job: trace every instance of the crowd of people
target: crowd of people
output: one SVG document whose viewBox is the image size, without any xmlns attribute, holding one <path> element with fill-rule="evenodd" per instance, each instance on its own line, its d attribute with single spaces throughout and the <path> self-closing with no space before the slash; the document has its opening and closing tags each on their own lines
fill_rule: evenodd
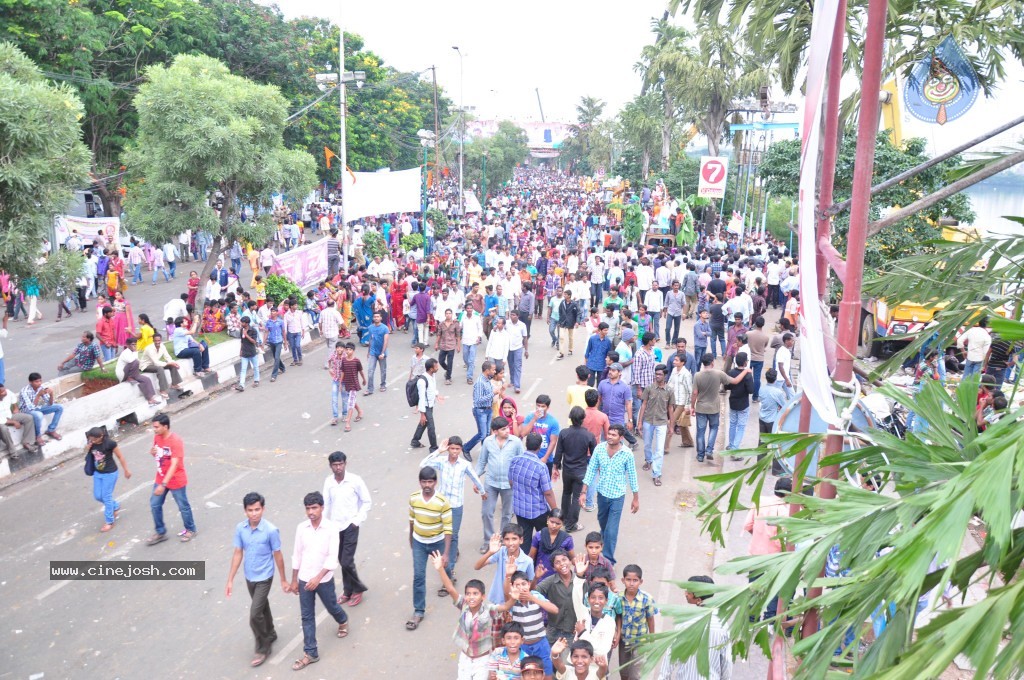
<svg viewBox="0 0 1024 680">
<path fill-rule="evenodd" d="M 328 350 L 323 366 L 330 385 L 330 423 L 350 431 L 373 394 L 387 390 L 388 357 L 399 333 L 412 349 L 405 397 L 418 415 L 409 445 L 429 448 L 418 472 L 419 487 L 409 498 L 409 540 L 413 558 L 413 610 L 404 627 L 416 631 L 426 615 L 426 580 L 431 566 L 440 576 L 439 596 L 451 597 L 460 611 L 455 633 L 460 678 L 606 677 L 616 649 L 623 678 L 640 678 L 639 643 L 655 630 L 656 602 L 642 587 L 644 568 L 618 554 L 622 514 L 640 512 L 641 472 L 660 488 L 674 437 L 703 464 L 715 460 L 723 391 L 728 392 L 726 451 L 742 448 L 751 404 L 757 404 L 760 431 L 768 431 L 799 380 L 793 356 L 798 305 L 797 264 L 780 241 L 738 237 L 713 227 L 701 229 L 696 242 L 670 248 L 625 243 L 609 195 L 557 171 L 522 170 L 477 214 L 453 220 L 445 233 L 411 215 L 383 216 L 341 226 L 333 209 L 314 205 L 294 214 L 281 211 L 275 244 L 232 244 L 222 253 L 189 253 L 219 259 L 213 275 L 203 284 L 194 270 L 157 318 L 134 313 L 124 294 L 154 250 L 152 274 L 174 280 L 180 250 L 173 242 L 155 250 L 133 244 L 125 261 L 116 250 L 92 258 L 108 258 L 84 293 L 96 286 L 96 325 L 61 363 L 60 370 L 84 370 L 116 361 L 118 378 L 135 384 L 154 404 L 182 387 L 181 362 L 191 361 L 197 375 L 209 369 L 208 333 L 224 332 L 241 340 L 238 390 L 261 385 L 259 354 L 271 350 L 270 382 L 303 363 L 303 336 L 316 326 Z M 367 588 L 354 569 L 359 529 L 371 504 L 364 482 L 345 470 L 346 454 L 334 452 L 324 490 L 304 498 L 307 519 L 296 531 L 290 580 L 284 572 L 280 533 L 261 516 L 266 502 L 258 493 L 244 497 L 245 520 L 237 528 L 231 578 L 244 565 L 256 645 L 253 666 L 264 663 L 276 638 L 267 597 L 276 572 L 284 592 L 299 594 L 305 644 L 296 671 L 318 661 L 314 607 L 317 596 L 338 624 L 337 637 L 349 634 L 344 606 L 358 606 Z M 183 447 L 166 416 L 157 416 L 153 452 L 160 465 L 151 502 L 155 527 L 150 546 L 168 539 L 161 508 L 169 492 L 182 514 L 182 542 L 198 534 L 186 494 Z M 300 245 L 307 230 L 328 239 L 326 278 L 302 298 L 268 299 L 264 279 L 280 250 Z M 104 505 L 103 532 L 114 528 L 119 510 L 113 492 L 119 469 L 130 475 L 115 443 L 101 430 L 90 433 L 95 498 Z M 576 359 L 575 380 L 562 391 L 547 382 L 528 408 L 519 402 L 530 352 L 546 340 L 562 361 Z M 35 428 L 56 438 L 60 412 L 35 373 L 6 420 L 11 427 Z M 433 409 L 446 398 L 441 387 L 459 379 L 472 386 L 473 433 L 464 438 L 434 423 Z M 481 500 L 482 533 L 473 570 L 482 573 L 457 587 L 467 481 Z M 662 185 L 637 194 L 649 222 L 675 225 L 682 215 Z M 429 233 L 424 245 L 405 253 L 394 234 Z M 363 236 L 372 231 L 383 235 L 387 251 L 368 253 Z M 661 678 L 692 677 L 684 664 L 666 661 Z M 721 677 L 728 677 L 730 652 L 714 649 Z M 596 524 L 585 529 L 581 515 L 594 512 Z M 199 286 L 205 286 L 203 310 L 195 309 Z M 341 570 L 343 592 L 335 593 L 335 570 Z M 693 320 L 692 337 L 684 332 L 683 320 Z M 243 259 L 252 271 L 244 287 Z"/>
</svg>

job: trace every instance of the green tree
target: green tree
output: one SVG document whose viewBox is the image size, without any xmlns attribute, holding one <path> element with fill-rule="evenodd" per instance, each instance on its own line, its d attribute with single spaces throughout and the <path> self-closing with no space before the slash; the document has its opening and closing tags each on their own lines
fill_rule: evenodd
<svg viewBox="0 0 1024 680">
<path fill-rule="evenodd" d="M 82 142 L 79 121 L 83 114 L 82 104 L 69 86 L 47 83 L 36 65 L 11 43 L 0 43 L 0 178 L 0 270 L 27 276 L 34 270 L 41 242 L 49 233 L 54 215 L 62 213 L 71 200 L 74 188 L 86 179 L 89 165 L 89 152 Z"/>
<path fill-rule="evenodd" d="M 914 216 L 868 239 L 865 260 L 865 274 L 887 263 L 920 251 L 924 244 L 941 236 L 939 220 L 944 217 L 951 217 L 969 225 L 975 219 L 967 194 L 957 194 Z M 798 197 L 800 152 L 800 140 L 788 140 L 773 143 L 765 153 L 759 170 L 768 190 L 774 196 L 784 196 L 794 200 Z M 872 198 L 870 219 L 877 220 L 884 208 L 906 205 L 947 185 L 946 175 L 961 162 L 959 157 L 954 157 Z M 879 133 L 876 143 L 873 184 L 898 174 L 926 161 L 926 140 L 918 138 L 905 141 L 902 149 L 894 146 L 884 131 Z M 845 134 L 842 139 L 837 163 L 834 196 L 837 203 L 851 197 L 856 141 L 855 134 Z M 848 211 L 834 218 L 835 243 L 844 243 L 848 227 Z"/>
<path fill-rule="evenodd" d="M 652 156 L 660 153 L 659 144 L 661 140 L 662 116 L 661 98 L 655 91 L 637 96 L 625 106 L 619 114 L 616 137 L 623 140 L 633 149 L 638 151 L 640 156 L 640 180 L 646 181 L 649 175 Z"/>
<path fill-rule="evenodd" d="M 465 147 L 466 153 L 465 166 L 467 185 L 475 184 L 482 189 L 483 177 L 483 155 L 487 154 L 487 179 L 488 193 L 493 193 L 512 178 L 515 167 L 523 162 L 529 153 L 527 132 L 510 121 L 501 121 L 495 134 L 486 139 L 475 139 Z"/>
<path fill-rule="evenodd" d="M 142 86 L 134 102 L 139 114 L 138 136 L 127 157 L 138 179 L 130 184 L 126 204 L 129 228 L 148 240 L 159 243 L 189 228 L 207 230 L 214 236 L 213 253 L 220 252 L 233 238 L 259 244 L 269 238 L 271 227 L 267 214 L 243 223 L 237 217 L 239 204 L 267 206 L 274 191 L 303 196 L 316 185 L 314 160 L 307 152 L 285 149 L 282 138 L 287 103 L 276 87 L 258 84 L 230 73 L 224 64 L 205 56 L 178 56 L 170 67 L 154 66 L 147 71 L 148 82 Z M 224 205 L 219 217 L 208 205 L 211 193 L 220 191 Z M 211 257 L 201 275 L 204 280 L 213 268 L 215 258 Z"/>
<path fill-rule="evenodd" d="M 652 32 L 656 35 L 653 43 L 642 48 L 640 60 L 634 65 L 634 69 L 642 75 L 641 97 L 650 93 L 656 93 L 661 101 L 661 171 L 667 171 L 672 161 L 671 150 L 672 138 L 681 112 L 675 84 L 681 76 L 680 67 L 695 57 L 692 49 L 686 44 L 691 36 L 684 28 L 671 24 L 667 14 L 661 18 L 652 20 Z"/>
<path fill-rule="evenodd" d="M 573 168 L 577 174 L 586 175 L 592 174 L 601 163 L 595 165 L 591 154 L 597 134 L 596 129 L 607 103 L 592 96 L 583 96 L 576 108 L 577 112 L 577 121 L 570 126 L 570 134 L 563 144 L 562 154 L 565 159 Z M 604 158 L 608 157 L 606 153 Z"/>
</svg>

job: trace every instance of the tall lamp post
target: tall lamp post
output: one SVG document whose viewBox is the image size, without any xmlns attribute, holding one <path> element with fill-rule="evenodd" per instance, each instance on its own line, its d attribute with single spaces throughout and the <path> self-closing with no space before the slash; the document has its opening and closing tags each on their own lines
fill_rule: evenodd
<svg viewBox="0 0 1024 680">
<path fill-rule="evenodd" d="M 483 218 L 486 213 L 487 195 L 487 166 L 488 152 L 485 150 L 482 155 L 482 169 L 481 206 L 481 218 Z"/>
<path fill-rule="evenodd" d="M 458 46 L 452 46 L 452 49 L 458 53 L 460 61 L 460 142 L 459 165 L 459 214 L 461 220 L 465 217 L 464 180 L 464 149 L 465 127 L 464 83 L 463 54 Z"/>
</svg>

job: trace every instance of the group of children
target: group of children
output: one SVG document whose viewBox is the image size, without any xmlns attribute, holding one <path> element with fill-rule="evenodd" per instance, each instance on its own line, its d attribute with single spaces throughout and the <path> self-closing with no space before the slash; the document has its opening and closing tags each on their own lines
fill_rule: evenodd
<svg viewBox="0 0 1024 680">
<path fill-rule="evenodd" d="M 602 555 L 603 541 L 600 532 L 590 532 L 585 539 L 585 553 L 574 555 L 571 537 L 562 538 L 561 518 L 556 518 L 534 538 L 529 555 L 523 551 L 524 530 L 517 524 L 505 525 L 500 536 L 493 536 L 486 552 L 475 565 L 478 570 L 491 563 L 497 566 L 489 593 L 480 579 L 468 580 L 461 595 L 448 575 L 440 553 L 434 554 L 434 564 L 445 588 L 438 595 L 450 595 L 461 616 L 452 639 L 459 649 L 459 680 L 507 680 L 540 676 L 569 680 L 584 680 L 607 677 L 612 651 L 617 648 L 621 678 L 633 680 L 641 677 L 643 661 L 636 656 L 640 642 L 655 631 L 655 616 L 659 613 L 652 596 L 641 589 L 644 572 L 634 563 L 623 568 L 619 595 L 612 563 Z"/>
</svg>

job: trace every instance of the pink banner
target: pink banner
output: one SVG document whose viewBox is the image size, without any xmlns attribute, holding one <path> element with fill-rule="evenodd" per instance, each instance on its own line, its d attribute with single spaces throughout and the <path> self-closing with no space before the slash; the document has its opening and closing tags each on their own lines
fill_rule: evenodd
<svg viewBox="0 0 1024 680">
<path fill-rule="evenodd" d="M 304 290 L 312 287 L 327 278 L 328 269 L 327 260 L 327 239 L 321 239 L 315 242 L 275 256 L 274 262 L 271 268 L 271 273 L 276 275 L 285 276 Z"/>
</svg>

